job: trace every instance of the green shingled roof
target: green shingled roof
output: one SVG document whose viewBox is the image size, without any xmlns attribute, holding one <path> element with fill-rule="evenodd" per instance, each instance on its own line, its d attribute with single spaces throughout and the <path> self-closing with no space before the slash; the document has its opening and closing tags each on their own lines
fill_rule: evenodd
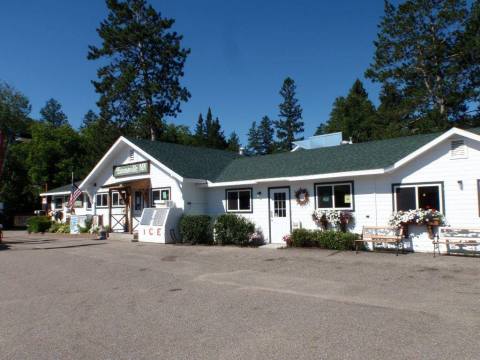
<svg viewBox="0 0 480 360">
<path fill-rule="evenodd" d="M 127 139 L 155 158 L 163 164 L 181 176 L 186 178 L 203 179 L 211 180 L 217 178 L 225 167 L 240 156 L 234 152 L 176 144 L 138 139 L 129 138 Z"/>
<path fill-rule="evenodd" d="M 432 133 L 391 139 L 321 148 L 317 149 L 251 157 L 242 156 L 226 151 L 144 140 L 128 139 L 168 167 L 183 177 L 190 178 L 205 179 L 215 182 L 222 182 L 285 177 L 313 175 L 352 171 L 378 169 L 388 167 L 438 137 L 442 133 Z M 479 134 L 480 128 L 476 128 L 469 131 Z"/>
<path fill-rule="evenodd" d="M 52 189 L 51 189 L 45 192 L 42 193 L 44 194 L 59 193 L 64 192 L 68 192 L 68 194 L 71 190 L 71 184 L 69 184 L 67 185 L 62 186 Z M 80 185 L 81 181 L 79 181 L 74 183 L 76 184 L 74 185 L 78 186 Z"/>
</svg>

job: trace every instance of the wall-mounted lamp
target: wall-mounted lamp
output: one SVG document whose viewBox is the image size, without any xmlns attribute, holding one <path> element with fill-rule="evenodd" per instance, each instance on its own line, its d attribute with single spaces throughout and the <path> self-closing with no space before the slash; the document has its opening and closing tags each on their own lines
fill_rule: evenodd
<svg viewBox="0 0 480 360">
<path fill-rule="evenodd" d="M 257 197 L 260 197 L 262 193 L 263 192 L 259 191 L 257 193 Z"/>
<path fill-rule="evenodd" d="M 463 190 L 463 180 L 458 180 L 457 182 L 460 190 Z"/>
</svg>

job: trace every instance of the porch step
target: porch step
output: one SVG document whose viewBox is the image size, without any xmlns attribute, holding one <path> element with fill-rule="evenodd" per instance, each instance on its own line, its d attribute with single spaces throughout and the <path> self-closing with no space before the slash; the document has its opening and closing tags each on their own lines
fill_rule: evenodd
<svg viewBox="0 0 480 360">
<path fill-rule="evenodd" d="M 120 240 L 129 241 L 133 240 L 133 234 L 127 233 L 113 232 L 109 234 L 109 240 Z"/>
</svg>

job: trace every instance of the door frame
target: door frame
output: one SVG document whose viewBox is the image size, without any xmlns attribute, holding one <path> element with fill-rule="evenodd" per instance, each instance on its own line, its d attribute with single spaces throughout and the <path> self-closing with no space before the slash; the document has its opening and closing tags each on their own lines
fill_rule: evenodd
<svg viewBox="0 0 480 360">
<path fill-rule="evenodd" d="M 288 189 L 288 193 L 289 211 L 289 215 L 290 233 L 292 230 L 292 222 L 291 201 L 291 188 L 289 184 L 285 186 L 268 187 L 268 217 L 269 237 L 269 243 L 272 243 L 271 234 L 271 216 L 270 203 L 271 199 L 270 194 L 271 194 L 271 190 L 282 189 Z"/>
</svg>

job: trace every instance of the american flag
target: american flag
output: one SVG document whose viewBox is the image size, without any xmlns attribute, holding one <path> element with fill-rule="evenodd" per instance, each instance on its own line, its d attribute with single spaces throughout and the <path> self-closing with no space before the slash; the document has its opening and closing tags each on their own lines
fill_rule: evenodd
<svg viewBox="0 0 480 360">
<path fill-rule="evenodd" d="M 70 196 L 69 200 L 67 204 L 67 208 L 72 208 L 76 200 L 82 193 L 82 191 L 74 184 L 72 184 Z"/>
</svg>

